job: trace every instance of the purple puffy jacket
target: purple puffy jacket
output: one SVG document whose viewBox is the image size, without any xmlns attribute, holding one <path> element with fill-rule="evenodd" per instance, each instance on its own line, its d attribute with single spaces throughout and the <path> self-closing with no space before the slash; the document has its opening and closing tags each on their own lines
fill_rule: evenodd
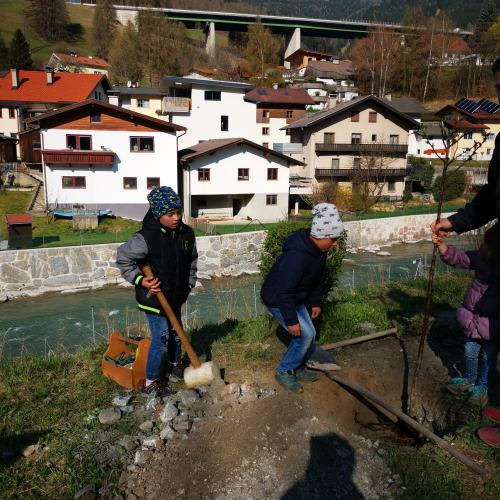
<svg viewBox="0 0 500 500">
<path fill-rule="evenodd" d="M 490 340 L 494 338 L 499 339 L 500 335 L 499 329 L 500 325 L 499 319 L 500 313 L 500 265 L 490 261 L 481 251 L 461 251 L 450 245 L 441 257 L 442 261 L 454 267 L 475 270 L 474 278 L 457 310 L 456 316 L 459 323 L 468 337 L 475 339 Z"/>
</svg>

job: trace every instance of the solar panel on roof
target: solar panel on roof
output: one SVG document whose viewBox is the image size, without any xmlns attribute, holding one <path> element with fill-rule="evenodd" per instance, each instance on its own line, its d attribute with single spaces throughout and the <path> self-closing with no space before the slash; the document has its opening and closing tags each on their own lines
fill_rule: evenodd
<svg viewBox="0 0 500 500">
<path fill-rule="evenodd" d="M 481 101 L 479 101 L 480 105 L 480 109 L 486 112 L 491 113 L 495 113 L 500 109 L 500 105 L 495 103 L 492 101 L 485 99 L 481 99 Z"/>
<path fill-rule="evenodd" d="M 479 109 L 479 105 L 477 103 L 466 98 L 461 98 L 456 104 L 456 106 L 465 111 L 469 112 L 473 112 L 477 109 Z"/>
</svg>

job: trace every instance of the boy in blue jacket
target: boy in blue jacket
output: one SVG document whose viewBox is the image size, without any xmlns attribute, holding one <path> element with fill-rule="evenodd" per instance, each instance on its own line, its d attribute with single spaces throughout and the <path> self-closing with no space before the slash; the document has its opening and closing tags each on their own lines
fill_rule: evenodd
<svg viewBox="0 0 500 500">
<path fill-rule="evenodd" d="M 312 209 L 313 219 L 310 230 L 302 229 L 289 236 L 284 242 L 283 251 L 274 264 L 264 282 L 261 291 L 261 298 L 272 315 L 291 336 L 290 344 L 276 372 L 276 379 L 285 389 L 300 393 L 303 389 L 299 381 L 314 381 L 318 378 L 317 374 L 306 370 L 305 365 L 311 353 L 316 333 L 312 320 L 321 315 L 321 304 L 325 294 L 324 283 L 327 252 L 336 245 L 344 229 L 339 213 L 335 205 L 321 202 Z"/>
</svg>

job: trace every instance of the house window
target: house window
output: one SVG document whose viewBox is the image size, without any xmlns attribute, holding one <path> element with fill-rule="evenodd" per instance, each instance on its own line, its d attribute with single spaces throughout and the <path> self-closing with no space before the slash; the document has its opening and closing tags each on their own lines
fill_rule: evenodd
<svg viewBox="0 0 500 500">
<path fill-rule="evenodd" d="M 494 140 L 495 138 L 495 134 L 493 133 L 488 133 L 486 136 L 486 140 Z"/>
<path fill-rule="evenodd" d="M 376 134 L 372 134 L 371 138 L 372 142 L 376 142 L 377 140 L 377 136 Z"/>
<path fill-rule="evenodd" d="M 389 181 L 388 184 L 388 192 L 395 192 L 395 181 Z"/>
<path fill-rule="evenodd" d="M 392 144 L 399 144 L 399 135 L 390 135 L 389 139 L 389 143 Z"/>
<path fill-rule="evenodd" d="M 351 122 L 359 122 L 359 111 L 358 113 L 352 112 L 351 113 Z"/>
<path fill-rule="evenodd" d="M 351 136 L 351 144 L 361 144 L 361 142 L 362 134 L 358 133 L 352 133 Z"/>
<path fill-rule="evenodd" d="M 473 133 L 471 132 L 465 132 L 463 136 L 464 139 L 472 139 Z"/>
<path fill-rule="evenodd" d="M 486 153 L 488 155 L 492 154 L 491 153 L 491 148 L 487 148 Z"/>
<path fill-rule="evenodd" d="M 263 142 L 262 145 L 263 147 L 268 148 L 269 148 L 269 143 L 267 142 Z"/>
<path fill-rule="evenodd" d="M 137 178 L 135 177 L 124 177 L 123 180 L 123 188 L 127 190 L 133 190 L 137 189 Z"/>
<path fill-rule="evenodd" d="M 266 195 L 266 205 L 277 205 L 277 195 L 275 194 L 270 194 Z"/>
<path fill-rule="evenodd" d="M 331 168 L 334 169 L 338 169 L 339 167 L 339 159 L 337 158 L 332 158 L 331 161 Z"/>
<path fill-rule="evenodd" d="M 92 149 L 92 145 L 91 136 L 77 135 L 66 135 L 66 143 L 68 149 L 72 149 L 89 151 Z"/>
<path fill-rule="evenodd" d="M 198 181 L 210 181 L 210 169 L 208 168 L 200 168 L 198 171 Z"/>
<path fill-rule="evenodd" d="M 293 116 L 293 110 L 287 110 L 286 113 L 286 117 L 288 118 L 292 118 Z"/>
<path fill-rule="evenodd" d="M 160 178 L 154 177 L 155 178 L 149 177 L 147 179 L 147 188 L 148 190 L 161 187 L 160 186 Z"/>
<path fill-rule="evenodd" d="M 210 101 L 221 101 L 221 92 L 219 91 L 205 91 L 205 100 Z"/>
<path fill-rule="evenodd" d="M 62 188 L 65 189 L 85 189 L 86 187 L 86 178 L 83 176 L 63 176 L 62 179 Z"/>
<path fill-rule="evenodd" d="M 4 117 L 3 116 L 3 108 L 0 108 L 0 118 Z"/>
<path fill-rule="evenodd" d="M 369 123 L 376 123 L 377 121 L 377 112 L 369 112 Z"/>
<path fill-rule="evenodd" d="M 247 168 L 238 168 L 238 180 L 241 181 L 248 181 L 249 179 L 249 169 Z"/>
<path fill-rule="evenodd" d="M 421 149 L 417 149 L 417 154 L 420 155 L 421 153 Z"/>
<path fill-rule="evenodd" d="M 90 115 L 90 121 L 93 123 L 100 123 L 101 121 L 101 113 L 99 112 L 95 112 Z"/>
<path fill-rule="evenodd" d="M 333 144 L 334 142 L 334 138 L 335 134 L 330 132 L 325 132 L 324 135 L 324 143 L 327 144 Z"/>
<path fill-rule="evenodd" d="M 14 117 L 15 119 L 15 109 L 13 108 L 8 108 L 9 114 L 9 118 L 13 119 Z"/>
<path fill-rule="evenodd" d="M 269 118 L 270 116 L 270 111 L 268 110 L 263 110 L 263 117 L 265 118 Z"/>
<path fill-rule="evenodd" d="M 94 91 L 94 98 L 97 100 L 101 100 L 101 92 L 99 91 Z"/>
<path fill-rule="evenodd" d="M 268 168 L 267 171 L 267 180 L 278 180 L 278 169 L 276 168 Z"/>
<path fill-rule="evenodd" d="M 229 127 L 229 117 L 226 115 L 221 115 L 221 131 L 228 131 Z"/>
<path fill-rule="evenodd" d="M 291 136 L 291 131 L 290 129 L 286 129 L 285 133 L 286 133 L 287 136 Z"/>
<path fill-rule="evenodd" d="M 130 152 L 154 152 L 154 137 L 130 137 Z"/>
<path fill-rule="evenodd" d="M 269 127 L 262 127 L 262 135 L 269 135 Z"/>
<path fill-rule="evenodd" d="M 353 158 L 353 168 L 358 169 L 356 168 L 360 168 L 361 164 L 361 159 L 359 158 Z"/>
<path fill-rule="evenodd" d="M 149 108 L 150 106 L 150 100 L 148 99 L 137 99 L 137 107 L 140 108 Z"/>
</svg>

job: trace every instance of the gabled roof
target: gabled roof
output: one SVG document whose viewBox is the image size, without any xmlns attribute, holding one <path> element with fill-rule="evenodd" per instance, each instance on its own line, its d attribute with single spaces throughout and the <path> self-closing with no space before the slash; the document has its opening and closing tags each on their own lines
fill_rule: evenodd
<svg viewBox="0 0 500 500">
<path fill-rule="evenodd" d="M 354 75 L 354 71 L 352 62 L 347 60 L 341 60 L 336 63 L 329 61 L 316 61 L 314 60 L 309 62 L 306 71 L 306 75 L 311 75 L 322 78 L 346 79 Z"/>
<path fill-rule="evenodd" d="M 63 63 L 72 64 L 106 69 L 110 68 L 110 64 L 105 60 L 99 57 L 93 56 L 86 56 L 69 54 L 61 53 L 57 52 L 52 54 Z"/>
<path fill-rule="evenodd" d="M 69 114 L 76 110 L 86 110 L 94 112 L 99 109 L 110 112 L 132 122 L 136 121 L 153 126 L 158 129 L 170 132 L 173 131 L 186 131 L 186 127 L 181 126 L 174 123 L 152 117 L 118 106 L 113 105 L 99 100 L 89 99 L 82 102 L 73 104 L 29 118 L 24 121 L 28 124 L 38 124 L 42 127 L 50 120 L 56 117 L 60 118 L 67 114 Z"/>
<path fill-rule="evenodd" d="M 421 115 L 425 113 L 429 113 L 429 110 L 422 106 L 418 100 L 414 98 L 410 97 L 402 97 L 396 98 L 392 97 L 391 99 L 385 99 L 389 104 L 400 112 L 410 115 Z"/>
<path fill-rule="evenodd" d="M 3 77 L 0 77 L 0 102 L 19 103 L 38 103 L 63 104 L 83 101 L 91 96 L 95 88 L 101 83 L 105 89 L 109 89 L 109 83 L 105 75 L 99 74 L 87 74 L 75 73 L 55 72 L 53 76 L 53 84 L 47 84 L 47 73 L 44 71 L 31 71 L 19 70 L 18 75 L 19 86 L 16 88 L 12 88 L 12 75 L 11 71 L 7 72 Z"/>
<path fill-rule="evenodd" d="M 298 56 L 308 55 L 312 57 L 318 57 L 331 59 L 334 56 L 330 53 L 327 53 L 309 50 L 303 49 L 300 48 L 295 51 L 284 59 L 288 61 Z"/>
<path fill-rule="evenodd" d="M 283 104 L 292 104 L 311 105 L 315 103 L 306 91 L 298 88 L 280 88 L 276 89 L 272 88 L 259 87 L 247 92 L 245 96 L 245 100 L 258 104 L 262 103 Z"/>
<path fill-rule="evenodd" d="M 167 85 L 170 83 L 177 84 L 196 85 L 213 87 L 218 88 L 235 88 L 245 90 L 249 90 L 254 88 L 255 86 L 251 84 L 239 82 L 216 80 L 205 78 L 175 77 L 177 76 L 166 76 L 162 79 Z"/>
<path fill-rule="evenodd" d="M 267 155 L 275 157 L 297 165 L 304 165 L 303 163 L 290 157 L 270 149 L 247 139 L 243 138 L 229 138 L 227 139 L 214 139 L 203 141 L 190 147 L 184 149 L 179 152 L 179 156 L 182 162 L 188 163 L 198 158 L 206 155 L 215 153 L 217 151 L 231 147 L 241 145 L 246 145 L 255 149 L 262 151 Z"/>
<path fill-rule="evenodd" d="M 421 126 L 417 121 L 393 107 L 387 100 L 379 98 L 373 95 L 367 95 L 369 96 L 358 97 L 349 101 L 343 102 L 336 105 L 335 107 L 306 116 L 282 128 L 282 130 L 287 129 L 296 129 L 307 128 L 323 121 L 334 117 L 352 108 L 358 108 L 368 103 L 375 103 L 386 109 L 404 121 L 409 125 L 409 129 L 417 129 Z"/>
</svg>

